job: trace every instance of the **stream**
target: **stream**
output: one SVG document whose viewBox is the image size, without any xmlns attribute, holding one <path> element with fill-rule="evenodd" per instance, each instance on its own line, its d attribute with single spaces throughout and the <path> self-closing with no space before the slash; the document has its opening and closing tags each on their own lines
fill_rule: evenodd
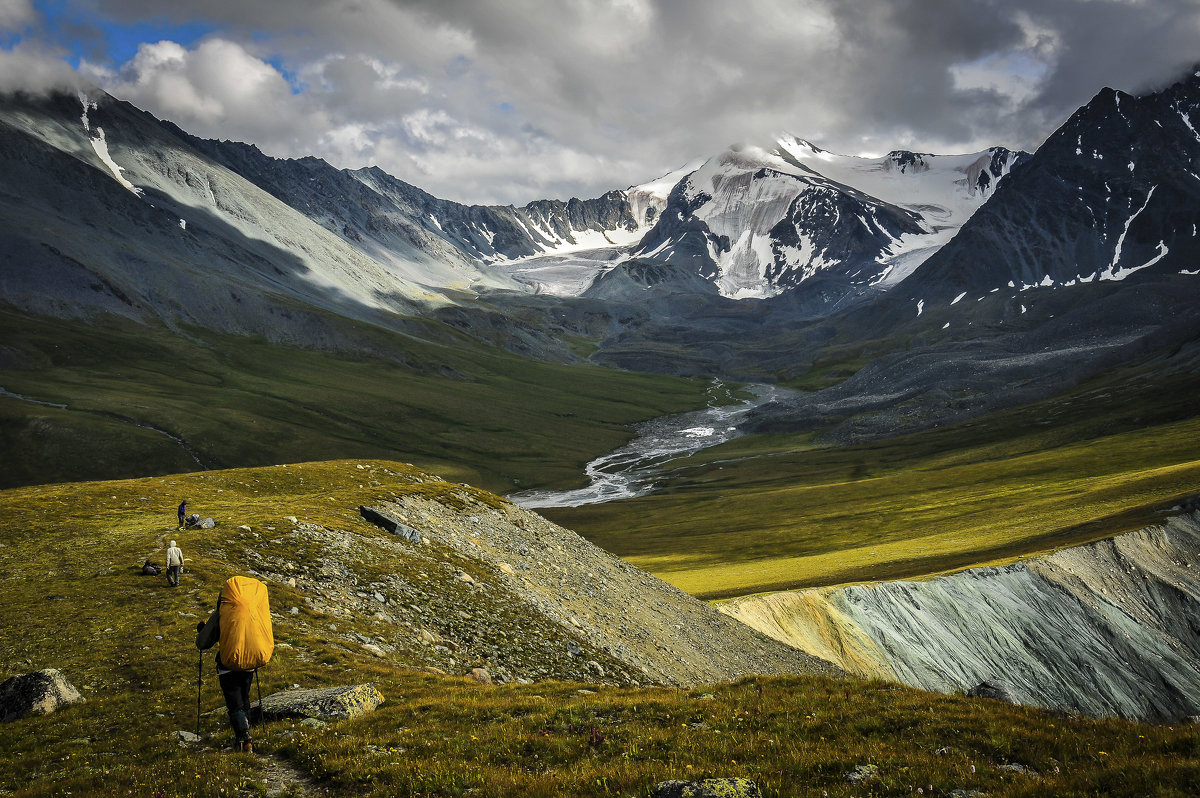
<svg viewBox="0 0 1200 798">
<path fill-rule="evenodd" d="M 527 491 L 509 495 L 510 500 L 524 508 L 571 507 L 637 497 L 652 493 L 663 464 L 742 436 L 737 424 L 752 410 L 794 392 L 774 385 L 753 384 L 744 387 L 754 396 L 740 404 L 708 407 L 701 410 L 658 418 L 636 425 L 637 437 L 624 446 L 587 464 L 584 470 L 590 482 L 586 487 L 563 491 Z M 713 390 L 723 387 L 716 383 Z"/>
</svg>

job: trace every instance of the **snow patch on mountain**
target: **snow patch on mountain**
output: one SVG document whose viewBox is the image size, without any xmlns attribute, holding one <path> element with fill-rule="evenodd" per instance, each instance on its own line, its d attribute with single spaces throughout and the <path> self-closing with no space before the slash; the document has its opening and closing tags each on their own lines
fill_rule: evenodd
<svg viewBox="0 0 1200 798">
<path fill-rule="evenodd" d="M 123 176 L 124 169 L 117 164 L 110 155 L 105 135 L 103 128 L 96 127 L 96 137 L 89 139 L 93 149 L 102 162 L 106 165 L 118 183 L 137 196 L 141 197 L 143 193 L 142 189 L 138 188 Z"/>
</svg>

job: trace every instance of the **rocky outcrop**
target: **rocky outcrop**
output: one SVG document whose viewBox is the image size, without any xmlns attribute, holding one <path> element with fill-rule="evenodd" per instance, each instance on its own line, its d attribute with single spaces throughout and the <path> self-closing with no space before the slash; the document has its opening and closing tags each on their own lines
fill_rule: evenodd
<svg viewBox="0 0 1200 798">
<path fill-rule="evenodd" d="M 607 684 L 662 684 L 686 686 L 732 680 L 752 674 L 820 673 L 838 676 L 843 672 L 829 663 L 787 646 L 722 614 L 705 603 L 599 549 L 573 533 L 496 496 L 420 472 L 408 488 L 369 506 L 366 515 L 419 531 L 421 542 L 415 544 L 362 519 L 343 529 L 322 526 L 303 520 L 269 540 L 241 533 L 250 543 L 244 554 L 256 575 L 286 591 L 273 597 L 277 626 L 319 639 L 341 656 L 378 658 L 392 664 L 463 675 L 482 668 L 498 684 L 552 679 Z M 362 478 L 396 482 L 397 475 L 381 464 L 362 466 Z M 299 648 L 293 655 L 302 659 L 315 655 Z"/>
<path fill-rule="evenodd" d="M 470 586 L 469 594 L 491 593 L 491 600 L 515 601 L 521 613 L 537 619 L 534 627 L 527 621 L 515 621 L 511 627 L 526 629 L 543 627 L 560 648 L 560 665 L 573 662 L 584 679 L 648 682 L 687 686 L 730 680 L 752 674 L 810 673 L 839 674 L 839 670 L 823 660 L 798 651 L 731 619 L 667 583 L 636 568 L 536 514 L 507 503 L 494 508 L 479 503 L 459 513 L 436 502 L 408 497 L 379 509 L 395 519 L 405 519 L 439 544 L 447 545 L 485 570 L 467 583 L 458 572 L 447 569 L 445 573 Z M 482 633 L 473 629 L 444 636 L 471 639 Z"/>
<path fill-rule="evenodd" d="M 14 721 L 35 714 L 50 714 L 68 705 L 85 701 L 83 697 L 58 669 L 44 669 L 31 673 L 12 677 L 0 684 L 0 722 Z"/>
<path fill-rule="evenodd" d="M 315 718 L 321 720 L 332 720 L 352 718 L 372 711 L 385 701 L 381 693 L 371 684 L 320 689 L 296 689 L 273 694 L 262 700 L 260 709 L 263 717 L 271 720 L 285 718 Z"/>
<path fill-rule="evenodd" d="M 962 692 L 1091 715 L 1153 720 L 1172 720 L 1200 714 L 1200 578 L 1200 513 L 1189 513 L 1133 533 L 1001 567 L 979 568 L 923 582 L 894 582 L 748 597 L 723 604 L 722 610 L 764 632 L 863 676 L 883 678 L 938 692 Z"/>
</svg>

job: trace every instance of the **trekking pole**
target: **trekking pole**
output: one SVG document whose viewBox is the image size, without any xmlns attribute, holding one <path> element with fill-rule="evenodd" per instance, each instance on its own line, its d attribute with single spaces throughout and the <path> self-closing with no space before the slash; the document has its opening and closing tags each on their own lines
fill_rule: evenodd
<svg viewBox="0 0 1200 798">
<path fill-rule="evenodd" d="M 203 651 L 198 653 L 197 707 L 197 718 L 196 735 L 200 736 L 201 699 L 202 673 Z"/>
<path fill-rule="evenodd" d="M 264 739 L 266 735 L 265 730 L 265 717 L 263 710 L 261 688 L 261 681 L 259 677 L 259 669 L 255 669 L 255 682 L 257 686 L 258 698 L 258 711 L 259 725 L 263 727 Z"/>
</svg>

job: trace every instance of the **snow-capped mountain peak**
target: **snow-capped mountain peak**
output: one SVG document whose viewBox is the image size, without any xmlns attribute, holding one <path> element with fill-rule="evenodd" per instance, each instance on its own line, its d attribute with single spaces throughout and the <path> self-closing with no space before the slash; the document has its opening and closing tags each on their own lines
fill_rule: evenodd
<svg viewBox="0 0 1200 798">
<path fill-rule="evenodd" d="M 1023 155 L 998 148 L 970 154 L 946 156 L 897 151 L 880 158 L 838 155 L 797 137 L 785 134 L 768 147 L 737 145 L 713 157 L 683 179 L 672 194 L 658 225 L 642 241 L 634 256 L 676 264 L 691 263 L 726 295 L 734 298 L 771 296 L 820 275 L 861 286 L 890 286 L 900 281 L 951 238 Z"/>
</svg>

